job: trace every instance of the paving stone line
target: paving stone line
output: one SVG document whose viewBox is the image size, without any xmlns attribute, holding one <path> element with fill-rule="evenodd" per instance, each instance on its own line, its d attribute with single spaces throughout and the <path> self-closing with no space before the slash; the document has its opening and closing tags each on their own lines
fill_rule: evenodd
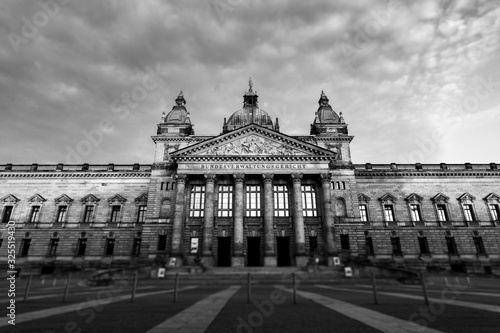
<svg viewBox="0 0 500 333">
<path fill-rule="evenodd" d="M 466 301 L 450 300 L 442 298 L 443 299 L 430 298 L 429 296 L 429 301 L 451 305 L 466 307 L 476 309 L 489 311 L 493 312 L 500 313 L 500 307 L 496 306 L 478 303 L 468 302 Z M 378 294 L 398 297 L 419 300 L 424 300 L 423 296 L 416 296 L 397 293 L 387 292 L 380 292 L 379 290 Z M 358 290 L 343 288 L 332 287 L 323 285 L 315 285 L 320 288 L 336 290 L 341 291 L 345 291 L 363 293 L 367 293 L 371 294 L 371 291 L 366 291 Z"/>
<path fill-rule="evenodd" d="M 461 294 L 474 295 L 481 296 L 496 297 L 500 297 L 500 294 L 492 293 L 476 292 L 460 291 Z M 441 293 L 442 292 L 441 290 L 437 290 L 427 289 L 427 292 L 437 293 Z M 369 285 L 355 285 L 363 288 L 372 289 L 373 287 Z M 420 290 L 422 289 L 421 285 L 420 287 L 414 289 L 418 289 Z M 381 293 L 380 290 L 379 293 Z"/>
<path fill-rule="evenodd" d="M 44 318 L 69 312 L 93 307 L 97 307 L 108 304 L 130 299 L 131 295 L 114 296 L 111 300 L 96 300 L 83 302 L 59 307 L 36 311 L 22 314 L 16 314 L 16 325 L 29 321 Z M 166 293 L 172 293 L 173 289 L 170 290 L 158 291 L 139 294 L 134 295 L 137 298 Z M 8 326 L 10 317 L 0 318 L 0 327 Z M 198 286 L 188 286 L 183 288 L 179 288 L 178 291 L 183 291 L 198 288 Z"/>
<path fill-rule="evenodd" d="M 421 326 L 412 322 L 404 320 L 358 306 L 336 299 L 309 292 L 301 291 L 297 291 L 297 295 L 302 296 L 341 314 L 386 333 L 418 333 L 425 329 L 426 332 L 431 333 L 442 333 L 444 332 Z M 283 286 L 274 286 L 279 289 L 290 293 L 294 291 Z"/>
<path fill-rule="evenodd" d="M 227 289 L 211 295 L 203 299 L 181 312 L 165 321 L 147 332 L 148 333 L 161 333 L 165 332 L 170 333 L 203 333 L 208 327 L 219 313 L 228 301 L 242 286 L 231 286 Z"/>
</svg>

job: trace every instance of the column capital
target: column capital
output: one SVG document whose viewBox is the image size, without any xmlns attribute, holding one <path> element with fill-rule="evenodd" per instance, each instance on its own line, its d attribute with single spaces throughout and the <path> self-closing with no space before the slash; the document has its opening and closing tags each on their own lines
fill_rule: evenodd
<svg viewBox="0 0 500 333">
<path fill-rule="evenodd" d="M 303 175 L 302 173 L 293 173 L 291 174 L 292 180 L 295 183 L 301 183 Z"/>
<path fill-rule="evenodd" d="M 274 174 L 268 173 L 264 173 L 266 174 L 262 174 L 263 178 L 263 182 L 266 183 L 272 183 L 274 176 Z"/>
<path fill-rule="evenodd" d="M 322 184 L 324 182 L 330 182 L 332 177 L 332 174 L 330 173 L 321 173 L 320 176 Z"/>
<path fill-rule="evenodd" d="M 186 183 L 187 179 L 187 174 L 178 174 L 176 175 L 175 176 L 176 182 L 179 183 Z"/>
<path fill-rule="evenodd" d="M 236 174 L 233 174 L 233 176 L 235 180 L 236 183 L 242 183 L 244 181 L 245 175 L 246 174 L 240 173 Z"/>
<path fill-rule="evenodd" d="M 216 175 L 214 174 L 204 174 L 205 179 L 206 183 L 215 183 L 216 179 Z"/>
</svg>

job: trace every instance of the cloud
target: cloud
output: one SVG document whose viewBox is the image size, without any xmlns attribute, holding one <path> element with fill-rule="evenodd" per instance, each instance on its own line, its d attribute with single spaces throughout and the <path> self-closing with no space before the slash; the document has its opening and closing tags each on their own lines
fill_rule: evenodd
<svg viewBox="0 0 500 333">
<path fill-rule="evenodd" d="M 277 2 L 211 0 L 207 2 L 187 1 L 71 1 L 39 28 L 35 36 L 20 44 L 16 53 L 8 37 L 12 33 L 23 36 L 24 18 L 33 23 L 33 16 L 42 10 L 38 3 L 9 0 L 1 5 L 0 34 L 0 136 L 5 144 L 0 147 L 0 163 L 56 163 L 66 161 L 67 146 L 75 148 L 85 137 L 82 131 L 93 131 L 103 119 L 111 119 L 114 127 L 84 160 L 90 163 L 152 163 L 154 147 L 149 136 L 154 135 L 162 112 L 171 108 L 179 91 L 183 89 L 197 134 L 220 134 L 223 120 L 241 107 L 249 75 L 253 78 L 262 108 L 280 119 L 281 129 L 286 134 L 308 134 L 322 89 L 326 92 L 334 109 L 343 113 L 353 135 L 352 153 L 355 163 L 397 162 L 404 155 L 419 148 L 416 142 L 451 123 L 459 125 L 442 140 L 452 140 L 466 131 L 469 143 L 483 138 L 480 122 L 499 110 L 498 89 L 472 109 L 461 112 L 456 111 L 467 96 L 474 96 L 473 77 L 487 78 L 490 73 L 498 81 L 498 38 L 500 10 L 493 1 L 464 2 L 401 1 L 399 8 L 388 16 L 389 1 L 325 1 Z M 158 67 L 165 71 L 164 84 L 148 92 L 144 100 L 123 120 L 113 112 L 112 103 L 141 83 L 150 68 Z M 453 141 L 443 141 L 423 163 L 441 162 L 445 158 L 460 163 L 465 157 Z M 467 159 L 471 162 L 500 161 L 500 153 L 486 144 Z M 226 3 L 225 11 L 218 13 L 214 5 Z"/>
</svg>

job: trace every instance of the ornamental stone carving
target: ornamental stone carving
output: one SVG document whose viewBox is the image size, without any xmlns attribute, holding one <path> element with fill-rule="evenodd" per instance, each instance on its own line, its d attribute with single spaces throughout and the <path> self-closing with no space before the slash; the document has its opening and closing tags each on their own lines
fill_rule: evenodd
<svg viewBox="0 0 500 333">
<path fill-rule="evenodd" d="M 275 142 L 266 140 L 256 135 L 252 135 L 245 138 L 227 143 L 228 144 L 213 147 L 204 154 L 209 155 L 296 155 L 296 150 L 289 146 Z"/>
</svg>

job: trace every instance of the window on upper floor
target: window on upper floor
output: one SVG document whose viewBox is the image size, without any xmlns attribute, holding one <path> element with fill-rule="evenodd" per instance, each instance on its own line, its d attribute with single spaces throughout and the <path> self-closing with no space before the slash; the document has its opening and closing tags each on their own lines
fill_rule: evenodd
<svg viewBox="0 0 500 333">
<path fill-rule="evenodd" d="M 498 204 L 488 204 L 489 209 L 491 217 L 493 221 L 499 221 L 500 215 L 500 209 Z"/>
<path fill-rule="evenodd" d="M 420 205 L 418 204 L 410 204 L 410 210 L 412 221 L 417 222 L 422 220 L 420 208 Z"/>
<path fill-rule="evenodd" d="M 112 207 L 111 205 L 111 223 L 115 223 L 119 222 L 120 218 L 121 206 L 117 205 L 113 205 Z"/>
<path fill-rule="evenodd" d="M 138 208 L 137 222 L 140 223 L 144 223 L 146 218 L 147 206 L 145 205 L 139 205 Z"/>
<path fill-rule="evenodd" d="M 205 186 L 203 185 L 193 185 L 191 189 L 190 200 L 190 217 L 203 217 L 204 215 L 205 193 Z"/>
<path fill-rule="evenodd" d="M 317 216 L 316 193 L 314 186 L 310 185 L 302 185 L 301 187 L 302 193 L 303 215 L 303 216 L 308 217 L 315 217 Z"/>
<path fill-rule="evenodd" d="M 395 220 L 393 204 L 385 204 L 383 205 L 384 211 L 384 215 L 386 223 L 387 222 L 391 222 Z"/>
<path fill-rule="evenodd" d="M 93 206 L 95 205 L 86 205 L 84 209 L 84 215 L 83 222 L 86 223 L 91 223 L 92 221 L 93 216 L 95 207 Z"/>
<path fill-rule="evenodd" d="M 8 223 L 10 220 L 12 214 L 13 208 L 13 206 L 4 206 L 3 214 L 2 219 L 2 223 Z"/>
<path fill-rule="evenodd" d="M 472 204 L 464 204 L 462 205 L 464 214 L 466 221 L 472 222 L 470 221 L 476 221 L 476 218 L 473 206 Z"/>
<path fill-rule="evenodd" d="M 274 216 L 281 217 L 289 217 L 288 187 L 284 185 L 274 185 Z"/>
<path fill-rule="evenodd" d="M 261 215 L 260 196 L 260 186 L 258 185 L 247 185 L 246 188 L 246 216 L 253 217 L 260 217 Z"/>
<path fill-rule="evenodd" d="M 58 206 L 57 216 L 57 220 L 55 220 L 59 223 L 62 223 L 66 221 L 66 217 L 68 208 L 68 206 Z"/>
<path fill-rule="evenodd" d="M 219 185 L 218 190 L 218 217 L 231 217 L 233 212 L 233 186 L 229 185 Z"/>
<path fill-rule="evenodd" d="M 448 213 L 446 204 L 437 204 L 436 206 L 438 218 L 439 221 L 444 222 L 449 221 Z"/>
<path fill-rule="evenodd" d="M 38 220 L 40 212 L 40 206 L 31 206 L 30 216 L 29 218 L 29 222 L 33 223 L 38 222 Z"/>
<path fill-rule="evenodd" d="M 365 204 L 360 204 L 359 207 L 360 217 L 361 221 L 366 222 L 368 221 L 368 214 L 367 205 Z"/>
</svg>

